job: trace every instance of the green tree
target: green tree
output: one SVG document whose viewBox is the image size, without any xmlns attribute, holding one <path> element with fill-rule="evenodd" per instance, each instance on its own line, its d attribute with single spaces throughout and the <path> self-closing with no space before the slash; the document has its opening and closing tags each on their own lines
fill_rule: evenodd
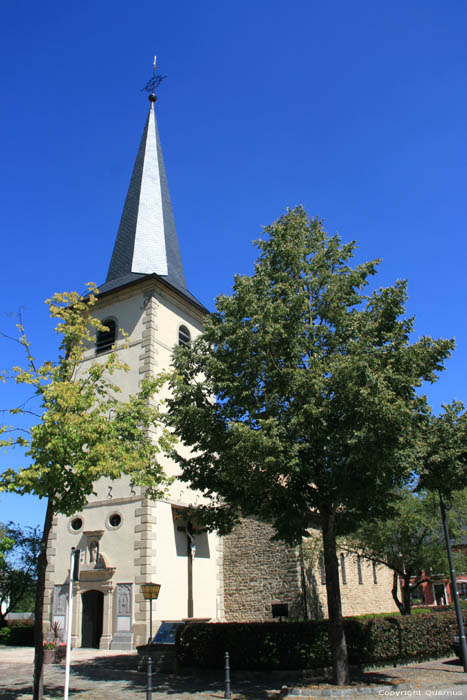
<svg viewBox="0 0 467 700">
<path fill-rule="evenodd" d="M 393 571 L 392 596 L 401 614 L 406 615 L 411 614 L 411 594 L 424 582 L 428 580 L 426 575 L 448 573 L 448 564 L 439 513 L 439 504 L 437 494 L 424 492 L 416 494 L 408 490 L 402 490 L 394 507 L 394 516 L 362 525 L 355 533 L 347 537 L 342 547 L 349 551 L 385 565 Z M 464 534 L 467 526 L 467 493 L 463 491 L 454 494 L 453 506 L 449 517 L 453 537 Z M 461 566 L 465 556 L 459 555 L 458 561 Z M 398 586 L 399 581 L 403 582 L 402 586 Z"/>
<path fill-rule="evenodd" d="M 37 580 L 37 561 L 40 549 L 41 535 L 39 528 L 22 527 L 12 522 L 6 524 L 0 524 L 0 627 L 4 626 L 6 615 L 11 612 L 20 612 L 21 603 L 26 599 L 30 601 L 35 599 L 31 596 L 35 592 Z"/>
<path fill-rule="evenodd" d="M 336 534 L 354 529 L 359 521 L 383 516 L 388 510 L 388 495 L 402 482 L 414 464 L 410 436 L 426 401 L 415 392 L 424 380 L 433 381 L 453 347 L 453 341 L 425 338 L 409 343 L 414 320 L 402 318 L 407 291 L 404 281 L 364 296 L 362 291 L 376 271 L 377 260 L 350 267 L 355 244 L 342 245 L 338 236 L 328 237 L 318 219 L 310 219 L 301 207 L 291 210 L 265 230 L 267 238 L 256 242 L 261 252 L 252 276 L 236 276 L 232 295 L 217 298 L 217 311 L 206 320 L 205 333 L 188 348 L 178 348 L 174 359 L 173 396 L 168 402 L 170 419 L 181 440 L 193 449 L 189 457 L 177 455 L 185 479 L 213 499 L 211 505 L 200 510 L 207 523 L 225 533 L 243 514 L 271 522 L 278 538 L 297 544 L 306 536 L 312 512 L 320 521 L 323 540 L 330 633 L 335 683 L 343 684 L 348 679 L 348 661 L 342 619 L 336 547 Z"/>
<path fill-rule="evenodd" d="M 450 505 L 454 491 L 467 486 L 467 415 L 461 402 L 455 401 L 448 405 L 443 405 L 443 412 L 438 417 L 429 414 L 425 433 L 423 461 L 420 476 L 419 488 L 426 488 L 438 494 L 449 565 L 451 581 L 451 589 L 454 595 L 454 602 L 461 646 L 461 657 L 465 673 L 467 670 L 467 647 L 461 610 L 456 581 L 456 576 L 450 542 L 450 537 L 447 512 Z"/>
<path fill-rule="evenodd" d="M 19 447 L 24 449 L 26 465 L 18 470 L 8 468 L 0 476 L 0 490 L 22 494 L 31 493 L 48 500 L 38 563 L 38 582 L 35 609 L 35 641 L 34 700 L 42 698 L 43 633 L 42 626 L 45 574 L 47 565 L 46 550 L 53 517 L 57 513 L 71 514 L 83 508 L 96 480 L 102 477 L 117 479 L 123 474 L 129 474 L 133 483 L 144 487 L 150 497 L 158 498 L 165 489 L 167 479 L 157 460 L 159 451 L 168 447 L 172 440 L 167 431 L 159 429 L 157 441 L 151 437 L 160 422 L 160 413 L 152 398 L 165 380 L 161 377 L 143 380 L 138 394 L 123 402 L 118 400 L 119 387 L 117 381 L 128 368 L 112 353 L 100 357 L 98 361 L 84 361 L 86 349 L 93 346 L 96 331 L 108 329 L 91 314 L 97 299 L 95 286 L 90 285 L 90 293 L 85 298 L 75 292 L 58 294 L 47 300 L 51 317 L 57 321 L 56 330 L 60 338 L 60 348 L 57 361 L 47 361 L 38 366 L 31 352 L 30 344 L 21 321 L 18 325 L 19 336 L 17 341 L 26 354 L 26 367 L 16 366 L 10 375 L 3 374 L 4 381 L 11 379 L 17 384 L 31 387 L 39 403 L 37 422 L 27 434 L 10 426 L 0 427 L 0 445 L 6 448 Z M 17 416 L 25 412 L 24 408 L 11 408 L 10 413 Z"/>
<path fill-rule="evenodd" d="M 451 404 L 442 405 L 442 413 L 438 416 L 429 413 L 423 441 L 424 446 L 422 466 L 419 470 L 419 488 L 428 490 L 440 494 L 449 501 L 453 492 L 467 487 L 467 414 L 462 403 L 454 400 Z"/>
</svg>

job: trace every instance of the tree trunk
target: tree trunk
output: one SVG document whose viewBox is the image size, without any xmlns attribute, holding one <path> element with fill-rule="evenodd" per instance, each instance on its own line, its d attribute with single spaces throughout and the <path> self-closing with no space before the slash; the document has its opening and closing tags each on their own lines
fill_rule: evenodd
<svg viewBox="0 0 467 700">
<path fill-rule="evenodd" d="M 400 588 L 402 588 L 401 594 L 402 600 L 402 607 L 401 614 L 405 616 L 411 614 L 411 608 L 410 585 L 410 577 L 407 573 L 404 576 L 404 585 Z"/>
<path fill-rule="evenodd" d="M 398 580 L 399 576 L 397 571 L 393 571 L 393 584 L 391 592 L 392 594 L 393 599 L 397 606 L 401 615 L 403 614 L 403 606 L 397 595 L 398 585 Z"/>
<path fill-rule="evenodd" d="M 329 625 L 329 635 L 332 656 L 333 678 L 334 684 L 343 685 L 349 682 L 349 671 L 347 650 L 342 615 L 342 611 L 339 581 L 339 572 L 336 549 L 335 517 L 333 513 L 325 513 L 321 516 L 324 557 Z"/>
<path fill-rule="evenodd" d="M 53 518 L 53 501 L 49 497 L 46 514 L 43 533 L 38 561 L 37 572 L 38 576 L 37 583 L 35 607 L 35 627 L 34 625 L 35 639 L 34 674 L 33 687 L 33 700 L 42 700 L 43 692 L 43 660 L 44 656 L 43 641 L 43 614 L 44 598 L 45 580 L 47 564 L 47 555 L 46 551 Z"/>
<path fill-rule="evenodd" d="M 306 574 L 305 563 L 303 551 L 303 546 L 304 545 L 300 544 L 299 549 L 300 572 L 301 578 L 302 598 L 303 606 L 303 618 L 306 620 L 310 619 L 308 609 L 307 587 Z"/>
</svg>

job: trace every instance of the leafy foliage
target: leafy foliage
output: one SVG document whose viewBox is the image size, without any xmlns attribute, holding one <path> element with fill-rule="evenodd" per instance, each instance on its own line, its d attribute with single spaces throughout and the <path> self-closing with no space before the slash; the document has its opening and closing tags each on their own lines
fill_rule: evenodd
<svg viewBox="0 0 467 700">
<path fill-rule="evenodd" d="M 21 527 L 11 522 L 5 525 L 0 524 L 0 627 L 4 624 L 5 616 L 12 611 L 20 612 L 21 604 L 26 597 L 30 604 L 34 605 L 35 590 L 37 581 L 37 561 L 40 549 L 41 535 L 38 528 Z"/>
<path fill-rule="evenodd" d="M 467 414 L 462 403 L 454 400 L 451 404 L 443 405 L 443 412 L 438 416 L 429 415 L 424 438 L 424 451 L 422 468 L 419 470 L 420 474 L 419 488 L 439 492 L 445 499 L 449 501 L 453 492 L 467 487 Z"/>
<path fill-rule="evenodd" d="M 58 320 L 56 331 L 61 338 L 60 353 L 57 363 L 48 361 L 37 367 L 22 323 L 18 324 L 19 334 L 18 342 L 27 354 L 26 368 L 14 367 L 12 379 L 19 385 L 30 385 L 42 405 L 38 423 L 31 428 L 29 436 L 11 426 L 0 426 L 0 433 L 4 436 L 0 443 L 5 448 L 16 446 L 25 448 L 29 464 L 19 470 L 7 469 L 0 476 L 0 490 L 23 494 L 29 492 L 52 500 L 54 512 L 69 514 L 80 510 L 93 490 L 93 484 L 100 477 L 119 478 L 122 473 L 129 474 L 133 483 L 146 487 L 150 495 L 159 496 L 168 482 L 156 458 L 161 449 L 168 446 L 172 440 L 166 431 L 162 432 L 158 443 L 148 438 L 147 430 L 160 423 L 159 411 L 151 399 L 165 381 L 164 377 L 143 380 L 139 393 L 125 402 L 119 401 L 120 388 L 113 377 L 128 370 L 115 353 L 108 354 L 101 362 L 91 362 L 82 367 L 87 345 L 93 341 L 95 332 L 106 328 L 91 314 L 97 299 L 94 293 L 84 298 L 74 292 L 54 295 L 48 302 L 51 317 Z M 25 408 L 11 408 L 12 415 L 23 414 Z"/>
<path fill-rule="evenodd" d="M 397 585 L 393 591 L 396 603 L 403 614 L 410 614 L 410 593 L 417 589 L 430 574 L 448 573 L 448 564 L 439 512 L 439 502 L 436 494 L 423 492 L 418 494 L 405 490 L 400 492 L 399 498 L 394 507 L 395 512 L 392 517 L 370 523 L 365 523 L 352 535 L 346 538 L 343 547 L 388 566 L 404 584 L 402 590 L 403 598 L 397 597 Z M 454 494 L 453 502 L 454 506 L 449 515 L 452 537 L 463 535 L 467 526 L 467 492 L 463 491 Z M 465 556 L 459 553 L 458 560 L 461 567 L 465 564 Z"/>
<path fill-rule="evenodd" d="M 19 337 L 15 339 L 26 355 L 26 367 L 15 366 L 11 375 L 2 374 L 3 381 L 12 380 L 17 384 L 31 388 L 40 407 L 36 413 L 37 423 L 27 433 L 12 426 L 0 426 L 0 448 L 20 447 L 24 449 L 27 464 L 18 470 L 8 468 L 0 476 L 0 490 L 21 494 L 32 493 L 48 501 L 38 566 L 38 580 L 36 606 L 34 700 L 40 699 L 43 650 L 42 617 L 46 562 L 46 549 L 53 516 L 57 513 L 71 514 L 82 509 L 98 478 L 118 479 L 122 474 L 128 474 L 132 484 L 142 486 L 151 498 L 161 496 L 169 482 L 158 462 L 158 454 L 172 445 L 174 438 L 162 425 L 160 411 L 153 397 L 165 381 L 164 376 L 142 380 L 139 393 L 119 402 L 119 383 L 128 367 L 120 361 L 116 352 L 107 353 L 95 361 L 92 351 L 96 332 L 109 330 L 92 314 L 97 300 L 95 285 L 90 285 L 90 292 L 85 298 L 75 292 L 56 294 L 47 301 L 51 317 L 57 321 L 56 331 L 60 339 L 59 359 L 36 365 L 21 319 L 18 325 Z M 24 404 L 9 411 L 14 417 L 25 413 Z"/>
<path fill-rule="evenodd" d="M 11 630 L 7 627 L 2 627 L 4 628 L 0 628 L 0 645 L 6 645 L 10 643 L 11 637 Z"/>
<path fill-rule="evenodd" d="M 349 267 L 355 244 L 342 245 L 338 236 L 327 237 L 318 219 L 311 219 L 298 207 L 265 229 L 267 239 L 256 242 L 261 251 L 253 276 L 236 276 L 233 294 L 217 298 L 217 311 L 206 320 L 205 333 L 188 348 L 178 348 L 175 360 L 174 397 L 169 403 L 171 420 L 184 441 L 195 450 L 190 457 L 177 456 L 185 479 L 214 497 L 208 518 L 222 531 L 238 520 L 240 511 L 272 522 L 279 538 L 296 543 L 307 533 L 309 511 L 336 513 L 341 533 L 350 530 L 363 519 L 387 514 L 388 492 L 402 482 L 416 462 L 410 438 L 419 413 L 425 411 L 425 399 L 415 392 L 424 380 L 433 381 L 454 343 L 425 337 L 410 345 L 413 319 L 402 318 L 407 289 L 404 281 L 364 296 L 362 291 L 376 271 L 377 261 Z"/>
<path fill-rule="evenodd" d="M 420 446 L 415 438 L 421 418 L 427 412 L 425 397 L 416 392 L 424 381 L 434 381 L 453 347 L 453 341 L 424 338 L 412 343 L 413 319 L 404 317 L 407 284 L 399 281 L 392 287 L 363 294 L 370 278 L 376 273 L 378 261 L 350 266 L 355 244 L 342 244 L 338 236 L 328 237 L 318 219 L 311 219 L 300 206 L 265 228 L 266 238 L 255 243 L 261 251 L 252 276 L 236 276 L 232 296 L 220 296 L 216 303 L 217 311 L 206 320 L 205 331 L 189 348 L 179 348 L 174 357 L 173 399 L 169 400 L 170 419 L 182 441 L 193 449 L 189 456 L 176 454 L 185 480 L 211 498 L 211 503 L 198 514 L 211 526 L 225 533 L 245 514 L 270 522 L 278 538 L 297 545 L 307 534 L 311 513 L 320 520 L 323 536 L 327 594 L 336 683 L 346 682 L 347 669 L 336 554 L 336 533 L 351 532 L 360 522 L 386 516 L 390 510 L 390 494 L 407 479 L 417 462 Z"/>
</svg>

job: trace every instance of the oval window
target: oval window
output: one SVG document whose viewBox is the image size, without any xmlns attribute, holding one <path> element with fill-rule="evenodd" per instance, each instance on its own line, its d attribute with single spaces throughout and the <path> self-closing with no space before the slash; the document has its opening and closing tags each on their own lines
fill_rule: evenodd
<svg viewBox="0 0 467 700">
<path fill-rule="evenodd" d="M 72 518 L 71 525 L 72 530 L 77 531 L 81 529 L 83 524 L 83 522 L 81 518 L 79 517 L 77 517 L 73 519 Z"/>
<path fill-rule="evenodd" d="M 119 526 L 121 523 L 121 518 L 120 514 L 116 513 L 114 513 L 109 517 L 109 521 L 108 521 L 110 526 L 115 528 Z"/>
</svg>

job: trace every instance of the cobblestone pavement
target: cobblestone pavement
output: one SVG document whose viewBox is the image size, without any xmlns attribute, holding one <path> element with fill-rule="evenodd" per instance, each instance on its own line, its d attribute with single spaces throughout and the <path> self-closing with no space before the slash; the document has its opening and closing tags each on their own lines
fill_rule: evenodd
<svg viewBox="0 0 467 700">
<path fill-rule="evenodd" d="M 337 694 L 347 698 L 383 699 L 387 698 L 420 697 L 467 698 L 467 676 L 458 660 L 450 659 L 370 671 L 354 678 L 354 686 L 343 691 L 315 681 L 300 682 L 289 673 L 246 674 L 232 670 L 232 700 L 278 700 L 282 686 L 289 685 L 289 699 L 313 700 Z M 109 652 L 89 650 L 74 650 L 72 654 L 72 666 L 70 684 L 70 700 L 146 700 L 146 674 L 137 670 L 137 656 L 133 653 Z M 188 675 L 175 675 L 155 673 L 153 677 L 153 700 L 210 700 L 224 697 L 224 680 L 221 673 L 199 673 Z M 31 700 L 31 685 L 33 649 L 25 649 L 0 647 L 0 700 Z M 44 682 L 44 698 L 50 700 L 63 697 L 64 675 L 64 665 L 45 665 Z"/>
</svg>

